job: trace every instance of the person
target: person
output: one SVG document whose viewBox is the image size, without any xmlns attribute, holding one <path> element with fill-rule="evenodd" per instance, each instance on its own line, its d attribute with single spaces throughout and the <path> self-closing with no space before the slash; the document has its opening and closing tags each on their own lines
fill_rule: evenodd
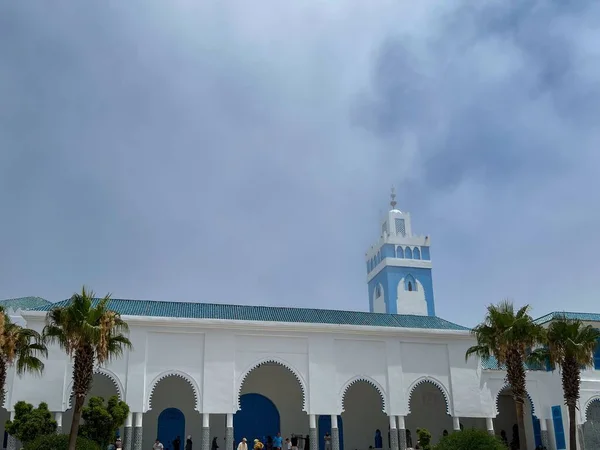
<svg viewBox="0 0 600 450">
<path fill-rule="evenodd" d="M 331 437 L 329 432 L 326 432 L 324 438 L 324 440 L 325 450 L 331 450 Z"/>
<path fill-rule="evenodd" d="M 163 445 L 157 437 L 153 446 L 153 450 L 164 450 L 164 446 Z"/>
<path fill-rule="evenodd" d="M 291 446 L 292 450 L 298 450 L 298 437 L 294 434 L 292 434 L 291 441 Z"/>
<path fill-rule="evenodd" d="M 238 445 L 237 450 L 248 450 L 248 447 L 246 438 L 244 437 L 240 443 Z"/>
<path fill-rule="evenodd" d="M 282 450 L 283 443 L 283 439 L 280 432 L 278 432 L 276 437 L 274 438 L 273 442 L 273 446 L 275 450 Z"/>
<path fill-rule="evenodd" d="M 219 447 L 217 441 L 217 437 L 214 437 L 212 441 L 211 448 L 211 450 L 217 450 Z"/>
<path fill-rule="evenodd" d="M 173 450 L 180 450 L 181 444 L 181 440 L 179 434 L 174 441 L 173 439 L 172 445 L 173 443 Z"/>
<path fill-rule="evenodd" d="M 122 441 L 120 437 L 117 437 L 116 441 L 115 442 L 115 449 L 122 449 Z"/>
<path fill-rule="evenodd" d="M 373 446 L 377 449 L 382 449 L 383 447 L 383 441 L 381 432 L 378 428 L 375 432 L 374 442 L 375 446 Z"/>
<path fill-rule="evenodd" d="M 192 440 L 192 436 L 190 435 L 188 435 L 186 442 L 185 450 L 192 450 L 192 446 L 193 444 Z"/>
<path fill-rule="evenodd" d="M 304 445 L 304 450 L 310 450 L 310 435 L 307 434 L 305 438 Z"/>
<path fill-rule="evenodd" d="M 260 440 L 259 439 L 255 439 L 254 442 L 253 450 L 263 450 L 264 446 Z"/>
<path fill-rule="evenodd" d="M 287 438 L 285 440 L 285 450 L 290 450 L 292 449 L 292 445 L 290 440 L 291 439 Z"/>
</svg>

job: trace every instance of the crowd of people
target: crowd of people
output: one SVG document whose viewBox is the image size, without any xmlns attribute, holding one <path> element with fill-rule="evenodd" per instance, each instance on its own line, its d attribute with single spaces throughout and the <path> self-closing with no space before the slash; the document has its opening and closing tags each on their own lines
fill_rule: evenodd
<svg viewBox="0 0 600 450">
<path fill-rule="evenodd" d="M 254 439 L 254 440 L 250 449 L 246 438 L 243 438 L 241 442 L 237 445 L 237 450 L 309 450 L 310 446 L 310 439 L 308 435 L 304 436 L 299 436 L 292 434 L 290 438 L 283 438 L 279 432 L 275 437 L 269 436 Z M 302 445 L 299 449 L 299 441 L 302 441 Z"/>
</svg>

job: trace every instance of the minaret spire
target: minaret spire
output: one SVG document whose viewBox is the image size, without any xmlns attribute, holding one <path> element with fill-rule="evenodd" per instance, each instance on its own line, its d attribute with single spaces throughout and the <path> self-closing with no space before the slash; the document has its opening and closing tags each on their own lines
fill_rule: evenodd
<svg viewBox="0 0 600 450">
<path fill-rule="evenodd" d="M 391 191 L 391 196 L 390 194 L 391 199 L 390 204 L 393 210 L 396 209 L 397 202 L 396 201 L 396 195 L 395 188 L 392 184 Z"/>
</svg>

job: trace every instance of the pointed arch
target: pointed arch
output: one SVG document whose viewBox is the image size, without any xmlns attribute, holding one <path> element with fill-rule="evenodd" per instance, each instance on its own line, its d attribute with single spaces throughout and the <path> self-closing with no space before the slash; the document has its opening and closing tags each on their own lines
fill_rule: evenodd
<svg viewBox="0 0 600 450">
<path fill-rule="evenodd" d="M 508 390 L 512 389 L 511 388 L 510 384 L 506 383 L 505 383 L 496 395 L 495 401 L 496 415 L 500 414 L 499 413 L 499 402 L 500 396 L 504 391 Z M 532 414 L 535 415 L 535 405 L 528 391 L 527 393 L 527 397 L 530 403 L 531 411 Z"/>
<path fill-rule="evenodd" d="M 237 404 L 238 410 L 241 408 L 240 403 L 241 390 L 245 381 L 252 371 L 262 366 L 269 364 L 276 364 L 288 370 L 297 380 L 299 382 L 302 393 L 302 400 L 303 406 L 302 410 L 306 412 L 307 410 L 307 392 L 306 383 L 303 377 L 297 369 L 295 368 L 288 362 L 276 357 L 268 357 L 252 363 L 242 374 L 238 379 L 237 390 Z"/>
<path fill-rule="evenodd" d="M 588 414 L 590 411 L 592 407 L 600 407 L 600 396 L 597 395 L 588 400 L 583 409 L 583 416 L 584 422 L 588 422 Z"/>
<path fill-rule="evenodd" d="M 410 414 L 410 405 L 412 396 L 417 387 L 423 384 L 427 383 L 432 385 L 439 389 L 445 401 L 446 405 L 446 412 L 448 415 L 452 415 L 451 409 L 450 396 L 448 391 L 441 382 L 433 377 L 428 376 L 424 376 L 419 378 L 413 382 L 413 384 L 409 387 L 407 396 L 408 400 L 408 411 Z"/>
<path fill-rule="evenodd" d="M 421 253 L 418 247 L 414 247 L 413 252 L 413 259 L 418 260 L 422 259 L 421 258 Z"/>
<path fill-rule="evenodd" d="M 200 390 L 196 380 L 187 373 L 177 370 L 169 370 L 161 373 L 152 380 L 146 392 L 148 392 L 144 407 L 144 413 L 152 409 L 152 399 L 155 390 L 159 382 L 169 377 L 177 377 L 186 381 L 192 388 L 194 397 L 195 411 L 201 412 L 200 398 Z"/>
<path fill-rule="evenodd" d="M 403 259 L 404 257 L 404 251 L 402 247 L 403 246 L 397 246 L 396 249 L 396 257 L 399 258 Z"/>
<path fill-rule="evenodd" d="M 405 258 L 408 259 L 413 259 L 412 251 L 410 247 L 406 247 L 404 251 Z"/>
<path fill-rule="evenodd" d="M 94 371 L 94 373 L 105 377 L 113 384 L 117 392 L 117 394 L 120 400 L 125 400 L 125 395 L 123 385 L 118 376 L 112 371 L 103 367 L 97 367 Z M 72 401 L 73 379 L 71 378 L 68 385 L 64 392 L 63 397 L 63 410 L 65 411 L 71 409 L 72 405 Z"/>
<path fill-rule="evenodd" d="M 346 395 L 350 388 L 354 385 L 360 382 L 366 383 L 375 389 L 379 395 L 381 400 L 382 408 L 382 412 L 387 414 L 387 407 L 386 394 L 382 386 L 376 381 L 370 377 L 363 375 L 359 375 L 348 380 L 343 386 L 341 390 L 339 395 L 340 403 L 340 414 L 346 409 L 344 404 Z"/>
<path fill-rule="evenodd" d="M 404 278 L 404 290 L 407 291 L 414 292 L 418 291 L 418 284 L 415 278 L 411 274 L 407 274 Z"/>
</svg>

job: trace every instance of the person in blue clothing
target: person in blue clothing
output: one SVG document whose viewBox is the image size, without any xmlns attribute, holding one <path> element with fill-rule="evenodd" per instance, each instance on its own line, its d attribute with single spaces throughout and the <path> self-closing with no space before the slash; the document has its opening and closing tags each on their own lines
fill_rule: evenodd
<svg viewBox="0 0 600 450">
<path fill-rule="evenodd" d="M 375 433 L 374 444 L 375 442 L 375 449 L 379 449 L 383 448 L 383 442 L 381 432 L 378 428 Z"/>
<path fill-rule="evenodd" d="M 283 442 L 283 438 L 281 437 L 281 433 L 279 432 L 275 438 L 273 440 L 273 446 L 274 450 L 282 450 Z"/>
</svg>

